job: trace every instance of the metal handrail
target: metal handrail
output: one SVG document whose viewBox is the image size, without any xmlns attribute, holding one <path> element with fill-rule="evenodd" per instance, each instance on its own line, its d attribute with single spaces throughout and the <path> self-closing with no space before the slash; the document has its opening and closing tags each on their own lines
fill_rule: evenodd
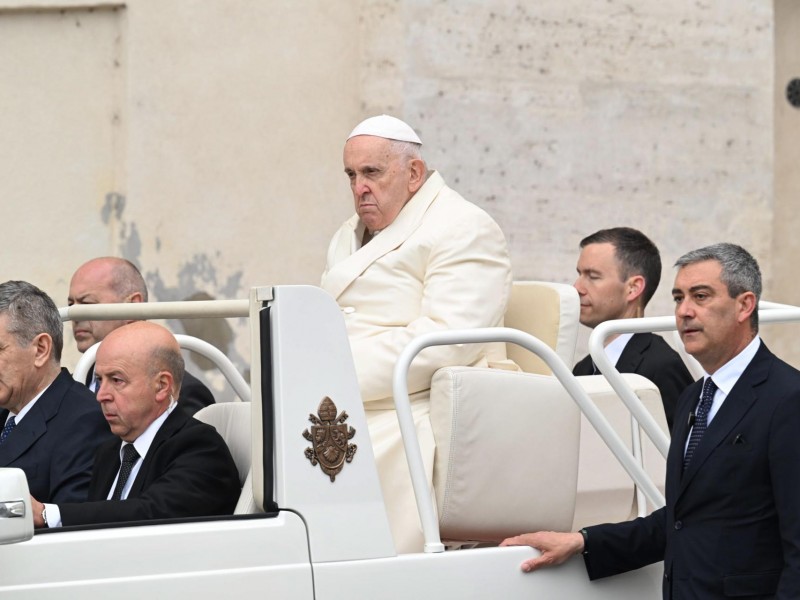
<svg viewBox="0 0 800 600">
<path fill-rule="evenodd" d="M 591 357 L 598 369 L 606 378 L 612 387 L 664 458 L 668 457 L 669 439 L 633 391 L 625 382 L 615 366 L 611 364 L 604 350 L 605 340 L 610 336 L 616 334 L 673 331 L 677 329 L 675 316 L 663 316 L 613 320 L 604 322 L 596 326 L 590 336 L 588 344 Z M 763 323 L 800 321 L 800 308 L 787 305 L 761 301 L 759 305 L 759 321 Z"/>
<path fill-rule="evenodd" d="M 59 312 L 63 321 L 74 320 L 133 320 L 187 318 L 216 318 L 249 317 L 249 300 L 214 300 L 212 301 L 195 301 L 74 305 L 60 308 Z M 230 360 L 219 349 L 205 341 L 194 337 L 181 334 L 173 334 L 182 348 L 198 353 L 215 363 L 242 402 L 251 400 L 251 392 L 249 386 Z M 99 342 L 87 350 L 76 365 L 74 376 L 76 380 L 83 382 L 94 361 Z"/>
<path fill-rule="evenodd" d="M 181 348 L 195 352 L 212 361 L 226 379 L 240 400 L 247 402 L 251 401 L 251 391 L 248 384 L 227 356 L 210 343 L 195 337 L 182 334 L 173 334 Z M 74 370 L 73 377 L 76 381 L 83 383 L 86 379 L 89 370 L 95 362 L 97 350 L 99 349 L 101 342 L 97 342 L 85 351 L 79 360 Z"/>
<path fill-rule="evenodd" d="M 218 318 L 245 317 L 249 316 L 249 300 L 229 300 L 178 301 L 172 302 L 132 303 L 102 304 L 80 304 L 58 308 L 62 321 L 71 320 L 137 320 L 160 319 L 197 318 Z"/>
<path fill-rule="evenodd" d="M 409 400 L 407 383 L 408 371 L 414 357 L 426 347 L 453 344 L 499 342 L 514 343 L 527 349 L 540 357 L 551 370 L 634 481 L 645 493 L 654 506 L 661 507 L 666 503 L 663 496 L 644 470 L 636 461 L 631 453 L 566 365 L 550 347 L 532 335 L 511 328 L 486 328 L 431 332 L 416 337 L 404 348 L 396 362 L 393 375 L 393 386 L 394 400 L 425 540 L 424 552 L 441 552 L 445 550 L 441 540 L 437 518 L 426 476 Z"/>
<path fill-rule="evenodd" d="M 671 331 L 677 331 L 675 316 L 663 316 L 613 320 L 604 322 L 595 327 L 589 339 L 588 345 L 591 357 L 598 369 L 604 376 L 631 413 L 632 447 L 634 457 L 641 465 L 643 460 L 640 430 L 644 430 L 661 454 L 666 459 L 670 442 L 669 438 L 658 425 L 631 388 L 627 385 L 616 367 L 610 363 L 604 349 L 606 339 L 614 334 Z M 800 308 L 788 305 L 760 300 L 759 305 L 759 321 L 763 323 L 786 322 L 800 320 Z M 637 485 L 637 497 L 638 515 L 643 516 L 647 510 L 640 490 Z"/>
</svg>

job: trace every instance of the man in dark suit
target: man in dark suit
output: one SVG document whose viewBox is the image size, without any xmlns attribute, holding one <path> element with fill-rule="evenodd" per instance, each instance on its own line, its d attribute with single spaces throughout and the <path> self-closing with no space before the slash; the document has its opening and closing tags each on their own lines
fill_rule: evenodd
<svg viewBox="0 0 800 600">
<path fill-rule="evenodd" d="M 543 551 L 540 557 L 523 562 L 524 572 L 559 563 L 576 553 L 583 553 L 590 579 L 597 579 L 664 560 L 663 598 L 678 600 L 734 597 L 792 599 L 800 597 L 800 372 L 774 356 L 759 339 L 757 306 L 761 291 L 761 274 L 754 258 L 738 245 L 718 244 L 685 254 L 675 263 L 679 268 L 673 291 L 678 329 L 688 352 L 698 360 L 707 374 L 681 395 L 667 463 L 666 506 L 634 521 L 590 527 L 577 533 L 540 532 L 507 539 L 503 545 L 530 545 Z"/>
<path fill-rule="evenodd" d="M 170 332 L 159 325 L 146 322 L 137 322 L 115 329 L 106 337 L 97 354 L 96 372 L 99 382 L 97 400 L 112 431 L 119 438 L 102 445 L 96 455 L 89 491 L 89 503 L 41 503 L 32 498 L 34 523 L 38 528 L 154 519 L 232 514 L 241 491 L 237 469 L 226 444 L 213 427 L 196 420 L 186 413 L 174 399 L 179 390 L 183 373 L 183 361 L 178 344 Z"/>
<path fill-rule="evenodd" d="M 67 370 L 59 367 L 63 341 L 63 326 L 56 306 L 44 292 L 29 283 L 18 281 L 8 281 L 0 285 L 0 429 L 0 467 L 19 467 L 25 472 L 31 492 L 49 502 L 74 502 L 86 500 L 94 452 L 101 443 L 113 437 L 92 394 L 82 385 L 74 381 Z"/>
<path fill-rule="evenodd" d="M 84 264 L 76 271 L 71 279 L 68 300 L 68 305 L 81 304 L 148 302 L 148 293 L 145 282 L 138 268 L 128 260 L 114 257 L 102 257 L 91 260 Z M 82 353 L 95 344 L 101 341 L 112 331 L 131 321 L 72 321 L 73 332 L 78 350 Z M 214 402 L 214 397 L 208 388 L 196 377 L 186 371 L 178 401 L 191 415 Z M 95 392 L 94 372 L 90 370 L 87 376 L 86 385 Z"/>
<path fill-rule="evenodd" d="M 592 329 L 603 322 L 615 319 L 643 317 L 645 308 L 658 286 L 661 274 L 661 262 L 658 248 L 640 231 L 625 227 L 597 231 L 580 242 L 581 252 L 577 266 L 578 276 L 574 284 L 580 298 L 580 323 Z M 605 340 L 605 351 L 620 373 L 637 373 L 655 383 L 660 392 L 668 427 L 672 432 L 675 404 L 680 394 L 692 381 L 691 375 L 680 357 L 660 336 L 650 333 L 614 335 Z M 597 373 L 590 355 L 586 355 L 573 369 L 574 375 L 591 375 Z"/>
</svg>

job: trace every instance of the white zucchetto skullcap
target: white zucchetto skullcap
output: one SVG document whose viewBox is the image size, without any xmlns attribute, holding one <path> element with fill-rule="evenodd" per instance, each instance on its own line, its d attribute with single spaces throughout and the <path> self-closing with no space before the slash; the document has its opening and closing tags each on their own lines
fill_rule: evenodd
<svg viewBox="0 0 800 600">
<path fill-rule="evenodd" d="M 403 121 L 395 117 L 383 114 L 383 115 L 367 118 L 356 126 L 347 138 L 348 140 L 356 136 L 363 135 L 375 136 L 387 139 L 422 144 L 421 140 L 411 127 Z"/>
</svg>

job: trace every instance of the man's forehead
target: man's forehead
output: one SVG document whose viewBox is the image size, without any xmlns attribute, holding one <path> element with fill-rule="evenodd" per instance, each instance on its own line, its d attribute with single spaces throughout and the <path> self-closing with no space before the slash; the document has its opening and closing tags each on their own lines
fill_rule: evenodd
<svg viewBox="0 0 800 600">
<path fill-rule="evenodd" d="M 717 287 L 723 284 L 721 278 L 722 266 L 717 260 L 707 260 L 680 266 L 675 278 L 675 289 L 690 288 L 695 288 L 700 286 L 709 287 Z"/>
<path fill-rule="evenodd" d="M 113 281 L 113 271 L 112 266 L 104 263 L 97 263 L 95 264 L 85 265 L 78 270 L 72 277 L 70 288 L 79 288 L 84 290 L 99 289 L 107 289 L 111 288 Z"/>
<path fill-rule="evenodd" d="M 371 136 L 357 136 L 347 141 L 344 148 L 344 157 L 345 161 L 349 160 L 364 161 L 375 161 L 379 160 L 384 161 L 389 160 L 392 156 L 391 147 L 393 142 L 382 138 Z"/>
<path fill-rule="evenodd" d="M 614 245 L 610 243 L 604 242 L 602 243 L 596 243 L 588 244 L 582 248 L 578 260 L 579 266 L 583 265 L 586 269 L 615 268 L 619 266 L 616 257 L 616 249 Z"/>
</svg>

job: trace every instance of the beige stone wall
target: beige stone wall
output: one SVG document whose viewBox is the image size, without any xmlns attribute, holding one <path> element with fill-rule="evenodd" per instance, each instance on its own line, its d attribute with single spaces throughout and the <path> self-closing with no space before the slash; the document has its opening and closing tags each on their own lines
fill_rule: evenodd
<svg viewBox="0 0 800 600">
<path fill-rule="evenodd" d="M 0 279 L 21 278 L 37 283 L 63 304 L 72 270 L 87 258 L 104 254 L 124 255 L 140 264 L 156 299 L 244 297 L 251 284 L 318 283 L 329 235 L 352 210 L 341 167 L 342 139 L 360 118 L 386 111 L 405 119 L 421 133 L 429 162 L 455 188 L 495 216 L 508 235 L 517 278 L 571 281 L 579 238 L 601 227 L 625 224 L 643 229 L 658 243 L 668 265 L 683 251 L 717 240 L 736 240 L 754 251 L 767 273 L 786 260 L 773 244 L 773 6 L 771 0 L 597 2 L 570 0 L 464 2 L 460 0 L 321 0 L 302 2 L 267 0 L 142 0 L 89 2 L 0 0 L 0 154 L 0 212 L 7 235 Z M 233 340 L 226 350 L 244 367 L 248 349 L 241 324 L 230 320 L 205 333 L 214 341 Z M 668 313 L 672 271 L 668 267 L 651 314 Z M 775 300 L 800 302 L 790 295 Z"/>
<path fill-rule="evenodd" d="M 33 281 L 65 305 L 69 279 L 75 267 L 91 257 L 107 254 L 122 255 L 139 263 L 155 299 L 172 300 L 194 297 L 246 297 L 249 286 L 277 283 L 318 283 L 330 233 L 352 212 L 340 157 L 343 136 L 359 118 L 357 6 L 348 1 L 286 2 L 207 0 L 133 0 L 123 3 L 32 2 L 0 0 L 0 127 L 3 140 L 0 167 L 0 215 L 5 226 L 4 259 L 0 265 L 0 280 L 19 278 Z M 240 322 L 229 320 L 205 331 L 245 368 L 249 341 Z M 68 365 L 78 358 L 68 335 Z"/>
<path fill-rule="evenodd" d="M 364 38 L 381 40 L 363 48 L 364 104 L 369 112 L 395 110 L 418 128 L 427 146 L 428 159 L 457 190 L 495 215 L 509 238 L 516 278 L 573 282 L 579 239 L 600 228 L 626 224 L 643 230 L 660 246 L 665 266 L 661 286 L 649 308 L 650 315 L 671 314 L 672 262 L 685 251 L 718 241 L 735 241 L 752 250 L 769 276 L 774 262 L 789 259 L 772 248 L 773 204 L 773 8 L 771 0 L 743 0 L 700 3 L 689 0 L 666 2 L 659 0 L 588 2 L 584 0 L 476 2 L 410 0 L 402 3 L 370 2 L 363 26 Z M 800 303 L 800 297 L 778 295 L 775 300 Z"/>
<path fill-rule="evenodd" d="M 774 121 L 775 143 L 775 179 L 774 224 L 771 249 L 773 258 L 769 286 L 774 296 L 794 305 L 800 304 L 800 275 L 798 271 L 796 258 L 800 252 L 800 240 L 797 215 L 800 202 L 800 108 L 792 106 L 787 99 L 787 86 L 790 81 L 800 78 L 800 3 L 792 0 L 775 0 L 775 77 L 774 88 L 775 110 Z M 794 366 L 800 366 L 800 345 L 796 341 L 800 333 L 799 325 L 781 326 L 777 325 L 765 328 L 774 350 L 782 356 L 792 356 Z"/>
</svg>

